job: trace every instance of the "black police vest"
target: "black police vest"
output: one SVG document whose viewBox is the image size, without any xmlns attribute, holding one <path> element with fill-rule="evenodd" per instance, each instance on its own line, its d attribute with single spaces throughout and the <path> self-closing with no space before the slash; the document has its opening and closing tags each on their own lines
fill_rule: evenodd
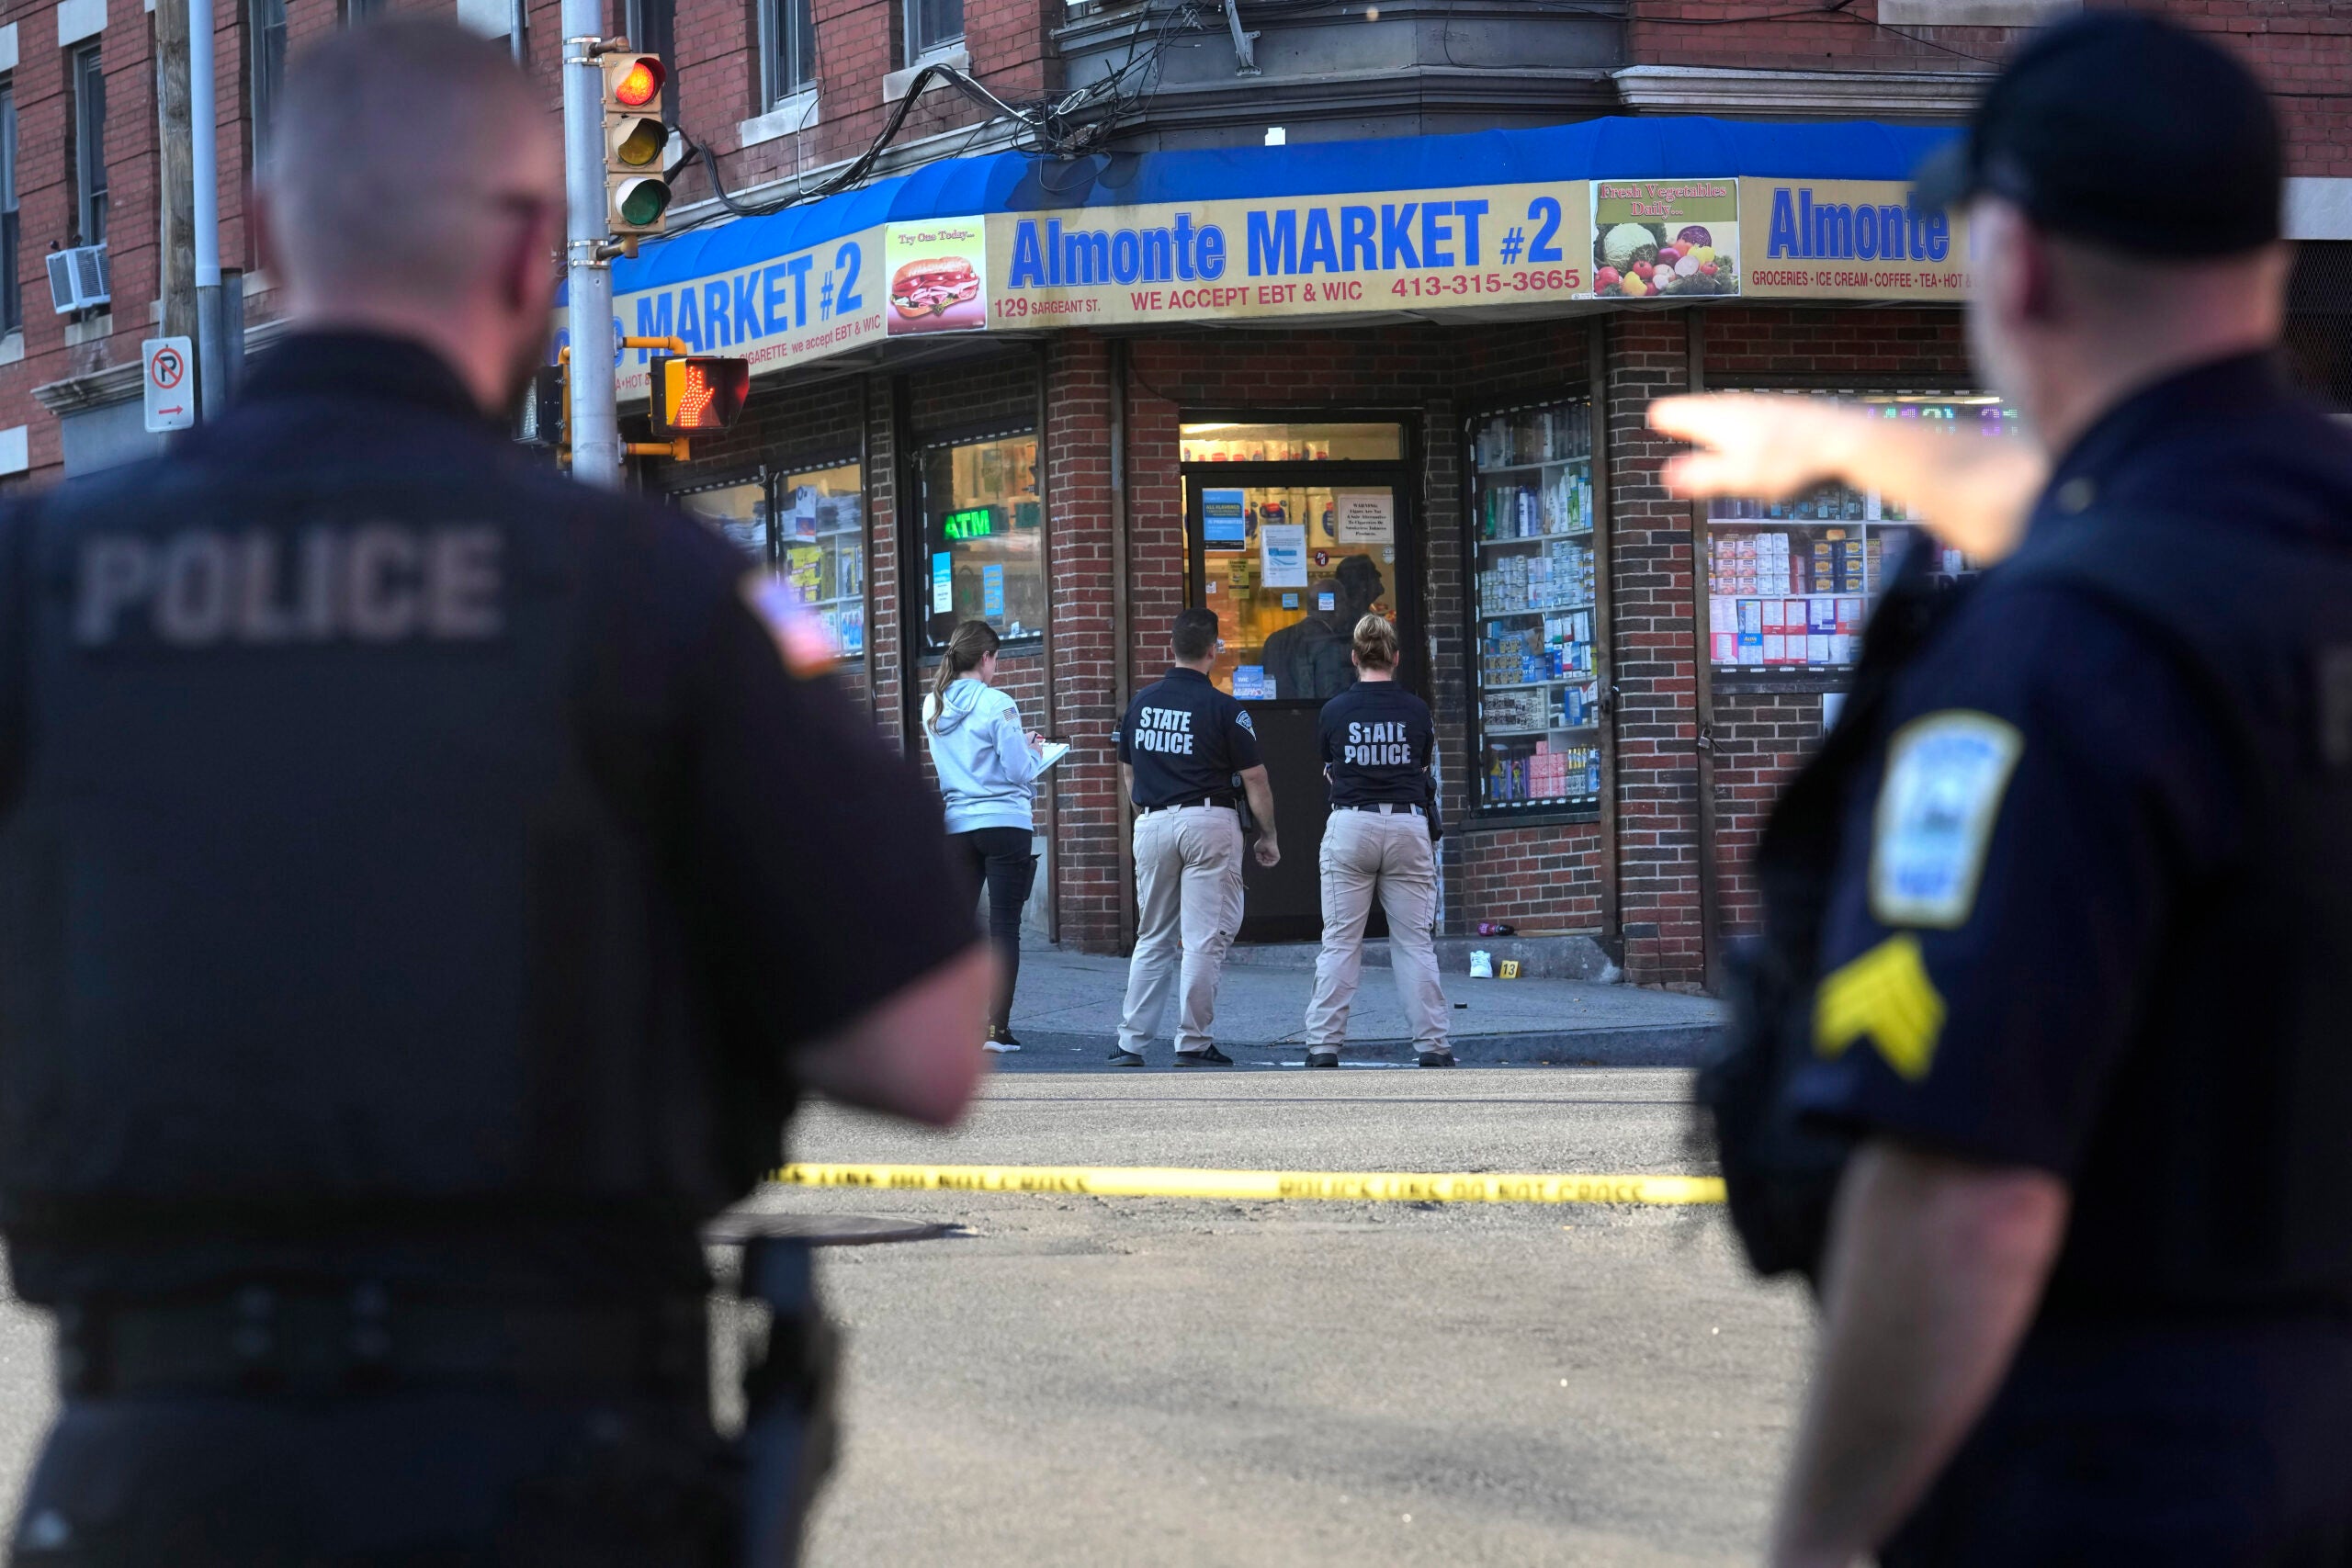
<svg viewBox="0 0 2352 1568">
<path fill-rule="evenodd" d="M 2075 1183 L 2073 1224 L 2050 1290 L 2050 1310 L 2144 1311 L 2151 1301 L 2188 1307 L 2352 1307 L 2352 1037 L 2343 1009 L 2352 961 L 2352 553 L 2222 518 L 2087 514 L 2017 564 L 2020 578 L 2067 582 L 2136 622 L 2173 662 L 2224 735 L 2245 804 L 2242 836 L 2225 871 L 2187 895 L 2167 928 L 2103 1118 Z"/>
<path fill-rule="evenodd" d="M 65 486 L 19 522 L 24 605 L 13 628 L 25 746 L 12 801 L 0 779 L 0 1222 L 17 1236 L 209 1235 L 274 1224 L 344 1235 L 363 1217 L 405 1227 L 563 1214 L 624 1226 L 631 1214 L 704 1213 L 737 1195 L 775 1156 L 781 1093 L 742 1084 L 742 1108 L 715 1105 L 707 1015 L 681 984 L 689 942 L 655 863 L 658 837 L 629 801 L 629 761 L 582 754 L 583 672 L 596 659 L 588 539 L 628 522 L 610 500 L 564 502 L 556 484 L 525 485 L 488 452 L 444 451 L 433 465 L 388 455 L 278 478 L 173 463 Z"/>
</svg>

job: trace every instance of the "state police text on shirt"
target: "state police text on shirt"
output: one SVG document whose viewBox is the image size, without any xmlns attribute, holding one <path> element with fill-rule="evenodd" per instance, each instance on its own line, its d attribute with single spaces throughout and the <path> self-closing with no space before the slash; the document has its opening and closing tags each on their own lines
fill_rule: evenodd
<svg viewBox="0 0 2352 1568">
<path fill-rule="evenodd" d="M 1143 706 L 1139 711 L 1133 743 L 1139 750 L 1161 754 L 1190 755 L 1193 753 L 1193 716 L 1190 710 Z"/>
<path fill-rule="evenodd" d="M 1400 720 L 1371 722 L 1349 721 L 1342 760 L 1349 764 L 1365 767 L 1410 767 L 1415 761 L 1406 722 Z"/>
</svg>

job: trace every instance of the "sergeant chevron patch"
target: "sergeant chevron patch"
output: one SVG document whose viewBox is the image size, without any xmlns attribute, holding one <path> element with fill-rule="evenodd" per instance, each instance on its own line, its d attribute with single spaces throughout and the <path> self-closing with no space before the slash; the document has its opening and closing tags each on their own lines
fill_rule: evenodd
<svg viewBox="0 0 2352 1568">
<path fill-rule="evenodd" d="M 1828 975 L 1817 988 L 1815 1013 L 1815 1048 L 1818 1055 L 1835 1059 L 1859 1038 L 1868 1037 L 1886 1063 L 1902 1077 L 1915 1082 L 1928 1073 L 1946 1016 L 1946 1006 L 1927 970 L 1917 936 L 1905 932 L 1893 935 Z"/>
</svg>

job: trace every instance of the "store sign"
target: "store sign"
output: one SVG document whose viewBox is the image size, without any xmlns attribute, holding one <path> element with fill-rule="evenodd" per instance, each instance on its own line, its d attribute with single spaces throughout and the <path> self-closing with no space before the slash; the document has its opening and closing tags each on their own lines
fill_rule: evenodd
<svg viewBox="0 0 2352 1568">
<path fill-rule="evenodd" d="M 889 336 L 946 332 L 978 332 L 988 326 L 986 244 L 982 220 L 976 218 L 886 225 L 883 254 L 890 270 L 887 330 Z"/>
<path fill-rule="evenodd" d="M 1202 492 L 1204 547 L 1212 549 L 1241 549 L 1247 542 L 1247 510 L 1245 491 L 1237 489 L 1208 489 Z"/>
<path fill-rule="evenodd" d="M 707 278 L 621 296 L 616 301 L 616 331 L 636 337 L 679 337 L 696 354 L 722 354 L 748 359 L 756 377 L 867 344 L 884 335 L 887 278 L 880 276 L 885 229 L 877 227 L 767 262 Z M 644 396 L 648 387 L 647 361 L 654 350 L 624 350 L 616 374 L 616 391 L 623 399 Z"/>
<path fill-rule="evenodd" d="M 990 536 L 993 532 L 993 509 L 984 507 L 950 513 L 942 521 L 943 536 L 949 541 L 968 541 Z"/>
<path fill-rule="evenodd" d="M 1897 181 L 1795 181 L 1750 178 L 1741 182 L 1751 220 L 1744 230 L 1741 257 L 1745 294 L 1753 298 L 1800 298 L 1959 302 L 1968 284 L 1965 220 L 1961 215 L 1918 209 L 1907 183 Z"/>
<path fill-rule="evenodd" d="M 1740 179 L 1733 177 L 1707 179 L 1654 180 L 1599 180 L 1591 183 L 1592 282 L 1587 297 L 1614 299 L 1681 299 L 1739 294 Z"/>
<path fill-rule="evenodd" d="M 989 276 L 1001 280 L 991 304 L 991 326 L 1090 325 L 1265 319 L 1568 300 L 1584 288 L 1586 252 L 1584 181 L 1357 194 L 1284 200 L 1254 199 L 991 216 L 988 220 Z"/>
<path fill-rule="evenodd" d="M 1412 314 L 1598 301 L 1647 303 L 1722 297 L 1957 301 L 1965 290 L 1967 245 L 1961 219 L 1917 210 L 1905 182 L 1728 177 L 1581 180 L 998 214 L 883 224 L 729 273 L 622 295 L 616 302 L 616 334 L 683 339 L 695 353 L 742 355 L 760 376 L 894 337 L 928 333 Z M 626 398 L 644 395 L 648 349 L 622 353 L 617 390 Z"/>
</svg>

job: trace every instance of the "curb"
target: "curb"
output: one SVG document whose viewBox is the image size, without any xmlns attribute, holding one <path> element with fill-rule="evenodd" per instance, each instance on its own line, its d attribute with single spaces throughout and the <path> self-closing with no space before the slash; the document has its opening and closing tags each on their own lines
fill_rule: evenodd
<svg viewBox="0 0 2352 1568">
<path fill-rule="evenodd" d="M 1692 1023 L 1464 1035 L 1452 1041 L 1456 1060 L 1467 1065 L 1657 1066 L 1695 1067 L 1725 1033 L 1722 1023 Z M 999 1067 L 1102 1068 L 1111 1043 L 1107 1035 L 1042 1030 L 1023 1030 L 1023 1051 L 996 1057 Z M 1240 1067 L 1303 1062 L 1304 1045 L 1299 1041 L 1250 1042 L 1217 1041 Z M 1340 1061 L 1412 1064 L 1418 1056 L 1412 1041 L 1397 1040 L 1351 1041 L 1342 1049 Z M 1147 1071 L 1171 1068 L 1169 1047 L 1156 1041 L 1147 1055 Z"/>
</svg>

